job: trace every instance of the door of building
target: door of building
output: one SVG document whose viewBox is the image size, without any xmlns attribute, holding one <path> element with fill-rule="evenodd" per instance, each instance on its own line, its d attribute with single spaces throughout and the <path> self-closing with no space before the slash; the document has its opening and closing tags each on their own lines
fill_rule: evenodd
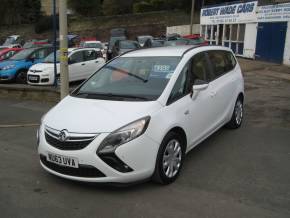
<svg viewBox="0 0 290 218">
<path fill-rule="evenodd" d="M 256 49 L 255 55 L 256 59 L 272 62 L 278 63 L 282 63 L 283 61 L 283 56 L 284 52 L 285 42 L 287 27 L 287 22 L 274 22 L 270 23 L 259 23 L 258 26 L 257 34 Z"/>
</svg>

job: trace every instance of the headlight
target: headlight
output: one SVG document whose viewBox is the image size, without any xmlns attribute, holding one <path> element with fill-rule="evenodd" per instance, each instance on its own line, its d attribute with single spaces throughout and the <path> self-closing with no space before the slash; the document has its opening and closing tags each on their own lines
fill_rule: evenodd
<svg viewBox="0 0 290 218">
<path fill-rule="evenodd" d="M 100 154 L 111 153 L 115 151 L 117 147 L 134 139 L 138 137 L 143 134 L 146 130 L 148 126 L 150 119 L 150 117 L 148 116 L 133 122 L 113 132 L 105 138 L 99 147 L 97 153 Z"/>
<path fill-rule="evenodd" d="M 16 65 L 9 65 L 5 66 L 1 69 L 4 70 L 8 70 L 16 67 L 14 66 Z"/>
</svg>

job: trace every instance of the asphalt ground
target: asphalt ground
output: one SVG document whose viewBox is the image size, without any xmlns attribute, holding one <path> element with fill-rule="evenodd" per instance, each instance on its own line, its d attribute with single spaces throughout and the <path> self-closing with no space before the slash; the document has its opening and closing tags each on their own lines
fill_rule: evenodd
<svg viewBox="0 0 290 218">
<path fill-rule="evenodd" d="M 161 186 L 152 182 L 143 183 L 126 187 L 120 187 L 74 182 L 58 178 L 45 172 L 40 168 L 36 144 L 36 128 L 42 115 L 53 106 L 53 103 L 0 99 L 0 218 L 67 217 L 157 217 L 217 217 L 230 218 L 237 217 L 269 218 L 278 217 L 285 218 L 290 217 L 290 93 L 290 83 L 289 74 L 278 67 L 267 69 L 267 64 L 252 62 L 252 68 L 246 64 L 245 77 L 246 94 L 245 117 L 242 127 L 237 130 L 230 130 L 223 128 L 210 137 L 194 149 L 187 155 L 181 175 L 176 182 L 168 186 Z M 16 127 L 10 125 L 22 125 L 27 124 L 23 127 Z"/>
</svg>

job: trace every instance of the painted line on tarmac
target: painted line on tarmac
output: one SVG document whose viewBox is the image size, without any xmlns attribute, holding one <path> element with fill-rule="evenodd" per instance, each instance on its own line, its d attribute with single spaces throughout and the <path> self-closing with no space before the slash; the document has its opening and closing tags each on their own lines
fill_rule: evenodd
<svg viewBox="0 0 290 218">
<path fill-rule="evenodd" d="M 0 123 L 0 128 L 13 128 L 26 127 L 30 127 L 39 126 L 40 124 L 33 123 L 29 123 L 27 124 L 9 124 L 1 125 Z"/>
</svg>

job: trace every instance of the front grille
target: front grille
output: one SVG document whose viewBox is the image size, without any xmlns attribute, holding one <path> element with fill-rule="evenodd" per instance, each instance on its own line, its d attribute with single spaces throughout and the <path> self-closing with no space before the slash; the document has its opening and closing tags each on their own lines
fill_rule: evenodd
<svg viewBox="0 0 290 218">
<path fill-rule="evenodd" d="M 46 156 L 42 155 L 40 155 L 40 159 L 43 165 L 52 170 L 61 174 L 72 176 L 88 178 L 94 178 L 103 177 L 107 177 L 101 171 L 94 167 L 89 165 L 83 165 L 79 164 L 79 168 L 74 168 L 63 166 L 58 165 L 54 163 L 47 161 Z"/>
<path fill-rule="evenodd" d="M 95 138 L 98 134 L 83 134 L 71 133 L 67 132 L 67 136 L 65 140 L 64 141 L 59 139 L 59 136 L 62 131 L 55 130 L 51 128 L 47 127 L 45 129 L 45 138 L 48 144 L 52 146 L 61 150 L 80 150 L 84 148 L 90 144 Z"/>
</svg>

